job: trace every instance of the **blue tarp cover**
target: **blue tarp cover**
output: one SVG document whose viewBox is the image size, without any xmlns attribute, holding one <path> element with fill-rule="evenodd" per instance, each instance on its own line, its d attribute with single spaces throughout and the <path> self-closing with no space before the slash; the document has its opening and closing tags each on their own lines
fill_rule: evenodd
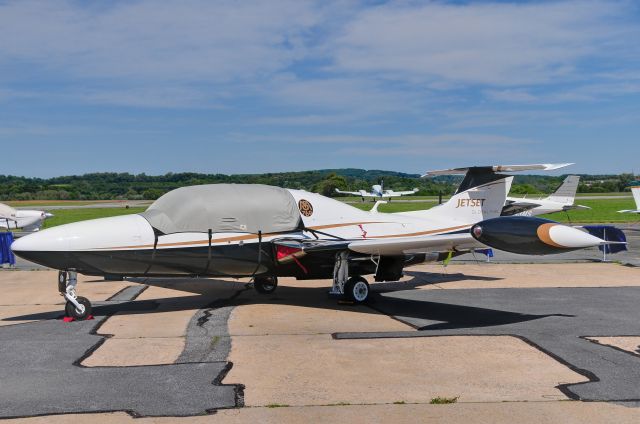
<svg viewBox="0 0 640 424">
<path fill-rule="evenodd" d="M 494 257 L 494 254 L 492 249 L 490 248 L 488 249 L 480 249 L 474 250 L 477 252 L 485 255 L 490 258 Z"/>
<path fill-rule="evenodd" d="M 626 242 L 626 237 L 623 231 L 613 226 L 597 225 L 592 226 L 584 226 L 585 230 L 590 234 L 600 238 L 606 241 Z M 626 244 L 612 244 L 608 245 L 599 246 L 599 251 L 609 254 L 627 250 Z"/>
<path fill-rule="evenodd" d="M 13 237 L 13 233 L 9 232 L 0 232 L 0 265 L 8 263 L 8 264 L 15 265 L 15 257 L 12 252 L 10 247 L 14 239 Z"/>
</svg>

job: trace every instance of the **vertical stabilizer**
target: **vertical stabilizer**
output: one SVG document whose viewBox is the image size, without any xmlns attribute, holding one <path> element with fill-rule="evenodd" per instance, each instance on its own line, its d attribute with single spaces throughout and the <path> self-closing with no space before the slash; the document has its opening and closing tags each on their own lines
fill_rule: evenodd
<svg viewBox="0 0 640 424">
<path fill-rule="evenodd" d="M 637 183 L 637 184 L 631 187 L 631 189 L 636 206 L 636 210 L 640 210 L 640 182 Z"/>
<path fill-rule="evenodd" d="M 423 212 L 425 217 L 429 215 L 471 224 L 484 220 L 500 216 L 514 177 L 512 176 L 501 176 L 502 178 L 474 187 L 456 194 L 445 203 Z"/>
<path fill-rule="evenodd" d="M 580 178 L 579 176 L 571 175 L 567 176 L 563 182 L 557 190 L 545 199 L 548 200 L 560 203 L 567 205 L 573 205 L 578 186 Z"/>
</svg>

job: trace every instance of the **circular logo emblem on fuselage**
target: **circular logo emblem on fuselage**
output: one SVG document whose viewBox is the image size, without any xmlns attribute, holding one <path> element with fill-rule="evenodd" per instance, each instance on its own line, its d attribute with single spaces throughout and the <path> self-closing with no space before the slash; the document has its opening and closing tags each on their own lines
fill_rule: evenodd
<svg viewBox="0 0 640 424">
<path fill-rule="evenodd" d="M 301 199 L 298 203 L 299 209 L 301 214 L 307 217 L 310 217 L 313 213 L 313 208 L 310 202 L 304 199 Z"/>
</svg>

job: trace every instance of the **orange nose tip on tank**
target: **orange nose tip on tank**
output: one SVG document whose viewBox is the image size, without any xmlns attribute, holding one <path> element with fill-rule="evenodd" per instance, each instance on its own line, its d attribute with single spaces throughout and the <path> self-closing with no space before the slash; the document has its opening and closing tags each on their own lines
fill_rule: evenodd
<svg viewBox="0 0 640 424">
<path fill-rule="evenodd" d="M 598 246 L 606 242 L 599 238 L 573 227 L 566 226 L 550 220 L 531 217 L 512 217 L 499 217 L 480 222 L 471 228 L 471 233 L 474 238 L 484 244 L 497 249 L 513 253 L 532 255 L 542 255 L 559 253 L 591 247 Z"/>
</svg>

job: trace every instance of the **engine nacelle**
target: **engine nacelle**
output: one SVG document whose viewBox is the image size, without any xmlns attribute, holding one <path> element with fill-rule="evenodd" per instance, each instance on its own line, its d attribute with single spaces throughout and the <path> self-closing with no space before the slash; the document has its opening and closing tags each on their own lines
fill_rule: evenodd
<svg viewBox="0 0 640 424">
<path fill-rule="evenodd" d="M 481 243 L 496 249 L 518 254 L 539 255 L 554 254 L 591 247 L 598 246 L 605 241 L 574 227 L 566 226 L 550 220 L 532 217 L 514 216 L 508 216 L 489 219 L 476 224 L 471 229 L 472 236 Z"/>
</svg>

